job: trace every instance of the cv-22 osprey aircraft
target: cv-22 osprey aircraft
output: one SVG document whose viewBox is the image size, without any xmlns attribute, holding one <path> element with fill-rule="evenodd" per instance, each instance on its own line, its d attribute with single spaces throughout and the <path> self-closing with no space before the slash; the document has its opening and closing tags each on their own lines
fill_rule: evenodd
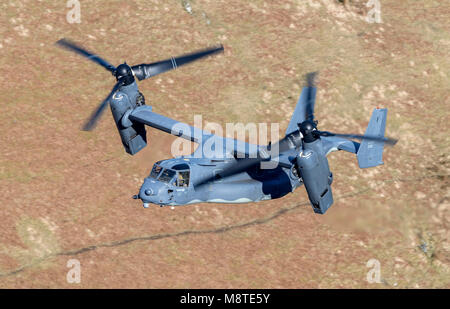
<svg viewBox="0 0 450 309">
<path fill-rule="evenodd" d="M 147 145 L 146 125 L 199 144 L 196 150 L 191 154 L 156 162 L 134 199 L 141 199 L 145 208 L 151 204 L 176 206 L 198 203 L 241 203 L 256 202 L 280 198 L 304 184 L 313 209 L 315 213 L 324 214 L 333 203 L 332 189 L 333 175 L 330 170 L 327 157 L 333 151 L 341 150 L 355 154 L 360 168 L 374 167 L 382 164 L 382 154 L 385 145 L 394 145 L 396 140 L 384 137 L 386 123 L 387 109 L 374 109 L 368 126 L 364 135 L 352 134 L 340 134 L 318 130 L 314 114 L 316 87 L 314 83 L 315 73 L 307 74 L 307 82 L 302 91 L 284 137 L 277 142 L 266 145 L 257 145 L 234 139 L 222 137 L 156 113 L 145 102 L 144 96 L 139 92 L 136 79 L 140 81 L 208 56 L 223 52 L 223 46 L 215 47 L 153 63 L 130 66 L 125 62 L 116 67 L 105 60 L 68 40 L 60 39 L 57 45 L 80 54 L 110 71 L 116 79 L 116 83 L 111 92 L 93 113 L 83 127 L 83 130 L 92 130 L 108 104 L 109 105 L 124 147 L 127 153 L 134 155 Z M 211 155 L 205 156 L 204 145 L 216 147 Z"/>
</svg>

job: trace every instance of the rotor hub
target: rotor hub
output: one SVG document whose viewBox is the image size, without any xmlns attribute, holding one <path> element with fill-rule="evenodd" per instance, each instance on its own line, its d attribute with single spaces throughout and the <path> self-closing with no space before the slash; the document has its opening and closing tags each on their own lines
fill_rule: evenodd
<svg viewBox="0 0 450 309">
<path fill-rule="evenodd" d="M 299 124 L 298 125 L 299 129 L 303 136 L 303 140 L 307 143 L 315 141 L 318 138 L 313 132 L 317 130 L 317 127 L 315 122 L 310 120 L 306 120 Z"/>
<path fill-rule="evenodd" d="M 123 81 L 124 86 L 132 84 L 135 80 L 134 77 L 133 72 L 130 66 L 125 62 L 125 63 L 119 65 L 115 71 L 114 74 L 118 82 L 120 80 Z"/>
</svg>

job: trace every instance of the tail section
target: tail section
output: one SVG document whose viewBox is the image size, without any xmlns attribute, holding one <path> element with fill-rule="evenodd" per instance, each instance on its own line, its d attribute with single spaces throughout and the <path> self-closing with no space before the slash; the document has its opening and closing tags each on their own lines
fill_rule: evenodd
<svg viewBox="0 0 450 309">
<path fill-rule="evenodd" d="M 357 156 L 359 167 L 362 168 L 374 167 L 383 164 L 382 155 L 384 147 L 384 143 L 380 142 L 370 141 L 363 139 L 361 143 L 357 152 Z M 387 109 L 380 109 L 376 108 L 373 112 L 368 126 L 364 135 L 368 135 L 380 137 L 384 137 L 386 124 Z"/>
</svg>

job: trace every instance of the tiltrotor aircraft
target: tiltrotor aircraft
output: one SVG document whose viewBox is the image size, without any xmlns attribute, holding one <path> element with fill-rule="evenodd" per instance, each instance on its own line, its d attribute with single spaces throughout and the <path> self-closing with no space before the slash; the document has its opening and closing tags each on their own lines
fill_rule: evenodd
<svg viewBox="0 0 450 309">
<path fill-rule="evenodd" d="M 109 104 L 124 147 L 127 153 L 134 155 L 146 146 L 147 142 L 145 125 L 200 144 L 191 155 L 182 156 L 156 162 L 134 199 L 141 199 L 145 208 L 151 203 L 163 206 L 174 206 L 205 202 L 216 203 L 239 203 L 256 202 L 280 198 L 304 184 L 313 209 L 315 213 L 324 214 L 333 203 L 331 186 L 334 175 L 330 172 L 327 155 L 334 151 L 341 150 L 356 154 L 360 169 L 382 165 L 382 153 L 385 145 L 394 145 L 396 140 L 384 137 L 386 123 L 387 109 L 374 109 L 369 124 L 364 135 L 350 134 L 339 134 L 318 130 L 314 114 L 316 90 L 314 82 L 315 73 L 307 74 L 307 84 L 303 89 L 285 134 L 280 141 L 266 145 L 257 145 L 234 139 L 222 137 L 153 112 L 152 107 L 145 104 L 144 96 L 139 92 L 136 79 L 140 81 L 191 62 L 224 51 L 222 46 L 216 47 L 153 63 L 130 66 L 126 63 L 120 64 L 117 68 L 98 56 L 65 39 L 61 39 L 56 43 L 60 46 L 75 52 L 97 63 L 112 73 L 117 81 L 111 92 L 94 112 L 84 126 L 83 130 L 92 130 L 105 108 Z M 205 147 L 213 151 L 206 155 Z"/>
</svg>

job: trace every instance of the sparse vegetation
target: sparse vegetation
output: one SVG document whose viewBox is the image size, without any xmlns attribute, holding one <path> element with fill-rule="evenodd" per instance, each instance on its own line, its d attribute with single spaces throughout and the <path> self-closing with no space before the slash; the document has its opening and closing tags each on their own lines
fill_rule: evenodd
<svg viewBox="0 0 450 309">
<path fill-rule="evenodd" d="M 346 6 L 336 0 L 306 1 L 300 0 L 278 1 L 169 1 L 153 0 L 109 1 L 101 6 L 94 0 L 82 1 L 80 24 L 68 24 L 65 19 L 65 3 L 54 0 L 37 4 L 33 1 L 8 1 L 1 4 L 0 63 L 4 73 L 0 75 L 0 203 L 2 207 L 0 237 L 0 288 L 19 287 L 72 287 L 65 281 L 67 260 L 75 255 L 80 260 L 83 273 L 80 287 L 221 288 L 304 288 L 313 287 L 448 288 L 450 284 L 449 205 L 450 145 L 448 135 L 450 89 L 448 52 L 450 48 L 449 12 L 442 1 L 382 0 L 382 24 L 366 23 L 366 1 L 349 1 Z M 154 130 L 148 129 L 149 146 L 135 157 L 125 155 L 110 115 L 104 118 L 93 133 L 79 132 L 82 122 L 110 89 L 110 79 L 105 79 L 102 69 L 76 56 L 53 47 L 53 43 L 63 37 L 68 37 L 101 54 L 112 63 L 138 63 L 154 61 L 218 43 L 224 43 L 225 54 L 141 83 L 140 88 L 155 111 L 192 124 L 194 114 L 202 114 L 204 121 L 225 122 L 279 122 L 281 133 L 285 130 L 301 89 L 302 76 L 308 72 L 320 70 L 316 108 L 321 127 L 331 131 L 363 133 L 374 107 L 388 107 L 387 134 L 400 139 L 396 146 L 385 151 L 383 167 L 359 170 L 351 154 L 338 152 L 329 156 L 331 169 L 335 177 L 333 185 L 335 203 L 325 216 L 314 215 L 306 201 L 306 192 L 302 189 L 280 200 L 248 205 L 201 205 L 172 209 L 155 207 L 145 210 L 131 198 L 155 161 L 169 157 L 172 137 Z M 366 282 L 367 261 L 373 258 L 380 260 L 383 283 L 379 285 Z"/>
</svg>

